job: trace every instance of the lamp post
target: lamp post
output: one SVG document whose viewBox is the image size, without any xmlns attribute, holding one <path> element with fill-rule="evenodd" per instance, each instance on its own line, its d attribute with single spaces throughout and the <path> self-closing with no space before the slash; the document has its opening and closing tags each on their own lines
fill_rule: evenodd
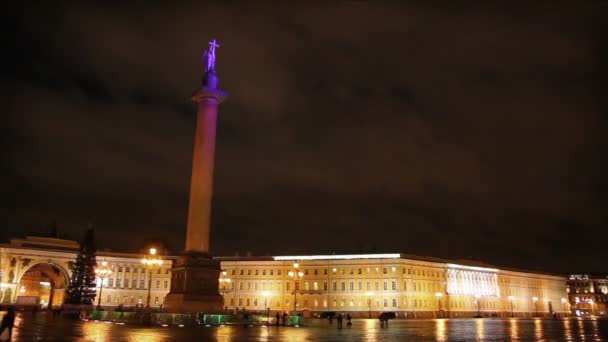
<svg viewBox="0 0 608 342">
<path fill-rule="evenodd" d="M 441 298 L 443 297 L 443 293 L 439 292 L 438 291 L 435 295 L 438 301 L 438 316 L 442 315 L 441 314 L 442 309 L 441 304 Z"/>
<path fill-rule="evenodd" d="M 566 309 L 566 305 L 567 299 L 565 298 L 561 298 L 562 308 L 562 309 L 564 313 L 565 315 L 567 311 Z"/>
<path fill-rule="evenodd" d="M 103 284 L 104 280 L 112 273 L 111 269 L 107 267 L 107 262 L 102 260 L 101 267 L 97 268 L 95 268 L 95 274 L 99 277 L 100 281 L 100 286 L 98 302 L 97 306 L 97 310 L 101 309 L 100 303 L 101 303 Z"/>
<path fill-rule="evenodd" d="M 160 266 L 164 262 L 160 258 L 156 256 L 157 250 L 154 248 L 149 248 L 149 255 L 146 256 L 141 260 L 142 264 L 146 266 L 149 270 L 148 292 L 147 297 L 147 301 L 146 308 L 150 308 L 151 293 L 152 281 L 152 271 L 156 265 Z"/>
<path fill-rule="evenodd" d="M 264 291 L 263 290 L 262 295 L 264 298 L 264 305 L 267 318 L 267 321 L 269 325 L 269 316 L 270 312 L 269 308 L 267 304 L 267 301 L 268 297 L 272 294 L 268 291 Z"/>
<path fill-rule="evenodd" d="M 369 292 L 369 291 L 365 293 L 368 298 L 368 318 L 372 319 L 371 318 L 371 298 L 374 294 L 374 292 Z"/>
<path fill-rule="evenodd" d="M 533 303 L 534 301 L 535 311 L 535 316 L 538 316 L 538 306 L 537 301 L 538 303 L 538 297 L 532 297 Z"/>
<path fill-rule="evenodd" d="M 228 284 L 230 284 L 232 280 L 231 279 L 226 277 L 227 273 L 226 271 L 222 271 L 220 275 L 219 282 L 221 286 L 220 287 L 220 291 L 224 300 L 225 308 L 227 308 L 226 303 L 226 298 L 224 298 L 226 291 L 227 291 L 226 286 L 231 286 Z"/>
<path fill-rule="evenodd" d="M 294 315 L 297 315 L 297 307 L 296 296 L 299 285 L 298 280 L 299 282 L 299 278 L 303 277 L 304 273 L 300 271 L 298 271 L 299 267 L 299 263 L 294 263 L 293 265 L 294 269 L 293 271 L 289 271 L 288 274 L 290 277 L 294 278 L 294 307 L 293 312 L 294 310 Z"/>
<path fill-rule="evenodd" d="M 514 317 L 514 315 L 513 302 L 514 296 L 510 295 L 509 297 L 508 295 L 509 302 L 510 300 L 511 313 L 511 317 Z"/>
<path fill-rule="evenodd" d="M 481 317 L 480 310 L 480 297 L 479 295 L 475 295 L 476 300 L 473 302 L 476 304 L 477 308 L 477 317 Z"/>
</svg>

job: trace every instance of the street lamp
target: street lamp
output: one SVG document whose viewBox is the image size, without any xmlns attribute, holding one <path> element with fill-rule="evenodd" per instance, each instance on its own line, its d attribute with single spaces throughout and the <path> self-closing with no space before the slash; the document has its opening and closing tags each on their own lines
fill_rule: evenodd
<svg viewBox="0 0 608 342">
<path fill-rule="evenodd" d="M 149 248 L 149 255 L 145 256 L 141 261 L 142 264 L 146 266 L 149 270 L 148 292 L 147 297 L 147 301 L 146 308 L 150 308 L 151 291 L 152 283 L 152 271 L 156 265 L 160 266 L 164 262 L 160 258 L 156 256 L 157 250 L 154 248 Z"/>
<path fill-rule="evenodd" d="M 561 298 L 562 308 L 562 309 L 564 313 L 565 315 L 567 311 L 566 310 L 566 302 L 567 302 L 566 298 Z"/>
<path fill-rule="evenodd" d="M 475 295 L 476 300 L 473 302 L 476 304 L 477 308 L 477 317 L 481 317 L 480 310 L 480 297 L 479 295 Z"/>
<path fill-rule="evenodd" d="M 368 298 L 368 318 L 372 319 L 371 318 L 371 298 L 374 294 L 374 292 L 369 292 L 369 291 L 365 293 Z"/>
<path fill-rule="evenodd" d="M 226 271 L 222 271 L 220 275 L 219 282 L 221 284 L 220 289 L 220 291 L 224 300 L 225 308 L 226 306 L 226 298 L 224 298 L 225 294 L 227 290 L 226 287 L 230 284 L 232 280 L 231 279 L 226 277 L 227 273 Z"/>
<path fill-rule="evenodd" d="M 443 297 L 443 293 L 439 292 L 438 291 L 435 295 L 438 301 L 438 316 L 440 315 L 442 310 L 441 303 L 441 298 Z"/>
<path fill-rule="evenodd" d="M 532 297 L 533 303 L 534 301 L 535 309 L 535 316 L 538 316 L 538 306 L 537 301 L 538 303 L 538 297 Z"/>
<path fill-rule="evenodd" d="M 95 274 L 99 277 L 100 281 L 100 286 L 98 302 L 97 306 L 97 310 L 101 309 L 100 303 L 101 303 L 103 284 L 104 280 L 112 273 L 111 269 L 107 267 L 107 263 L 106 261 L 102 261 L 101 263 L 101 267 L 97 268 L 95 268 Z"/>
<path fill-rule="evenodd" d="M 264 298 L 264 305 L 267 317 L 267 321 L 269 325 L 269 318 L 270 312 L 269 308 L 267 304 L 267 300 L 268 298 L 271 294 L 272 293 L 268 291 L 264 291 L 263 290 L 262 295 Z"/>
<path fill-rule="evenodd" d="M 299 278 L 303 277 L 304 273 L 300 271 L 298 271 L 299 266 L 298 262 L 293 264 L 294 269 L 293 271 L 289 271 L 288 274 L 290 277 L 294 278 L 294 310 L 293 308 L 294 315 L 297 315 L 297 307 L 296 296 L 299 284 L 298 282 Z"/>
<path fill-rule="evenodd" d="M 514 317 L 513 302 L 514 296 L 510 295 L 509 297 L 508 295 L 509 302 L 510 300 L 511 312 L 511 317 Z"/>
</svg>

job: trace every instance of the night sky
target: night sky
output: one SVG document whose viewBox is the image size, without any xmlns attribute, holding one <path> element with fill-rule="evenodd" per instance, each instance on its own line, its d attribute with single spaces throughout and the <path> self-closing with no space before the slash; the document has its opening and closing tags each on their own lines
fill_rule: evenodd
<svg viewBox="0 0 608 342">
<path fill-rule="evenodd" d="M 608 45 L 601 40 L 608 6 L 604 1 L 550 2 L 532 7 L 524 2 L 437 7 L 440 2 L 413 2 L 406 6 L 395 2 L 309 2 L 282 7 L 279 2 L 218 6 L 199 1 L 180 7 L 141 2 L 115 7 L 79 4 L 52 6 L 36 3 L 13 9 L 1 83 L 9 102 L 2 135 L 2 239 L 46 233 L 48 224 L 56 219 L 61 234 L 78 240 L 89 223 L 95 227 L 100 248 L 135 252 L 146 238 L 165 239 L 177 254 L 184 245 L 196 108 L 189 98 L 199 85 L 202 74 L 201 53 L 213 37 L 220 41 L 216 65 L 221 87 L 231 96 L 219 109 L 211 250 L 215 255 L 256 254 L 398 252 L 447 258 L 468 258 L 504 266 L 560 272 L 581 271 L 608 271 L 608 69 Z"/>
</svg>

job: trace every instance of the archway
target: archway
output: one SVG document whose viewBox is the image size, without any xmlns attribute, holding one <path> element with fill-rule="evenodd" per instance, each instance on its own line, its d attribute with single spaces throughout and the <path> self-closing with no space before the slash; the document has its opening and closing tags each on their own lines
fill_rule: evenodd
<svg viewBox="0 0 608 342">
<path fill-rule="evenodd" d="M 48 263 L 42 263 L 31 266 L 22 276 L 17 289 L 17 297 L 16 304 L 30 305 L 39 304 L 44 307 L 48 306 L 51 307 L 63 304 L 65 292 L 69 281 L 68 273 L 62 268 L 56 265 Z"/>
</svg>

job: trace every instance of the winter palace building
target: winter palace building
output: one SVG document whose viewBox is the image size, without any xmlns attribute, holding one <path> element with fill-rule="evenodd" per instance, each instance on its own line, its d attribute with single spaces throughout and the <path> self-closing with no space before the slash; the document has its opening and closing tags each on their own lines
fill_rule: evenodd
<svg viewBox="0 0 608 342">
<path fill-rule="evenodd" d="M 297 311 L 309 316 L 328 312 L 348 312 L 357 317 L 375 316 L 379 312 L 393 312 L 398 317 L 450 317 L 495 316 L 508 317 L 561 315 L 571 312 L 566 287 L 566 276 L 499 268 L 469 261 L 453 261 L 400 254 L 354 254 L 350 255 L 317 255 L 250 257 L 217 257 L 221 262 L 220 290 L 223 296 L 226 310 L 271 311 Z M 39 237 L 28 237 L 0 245 L 0 296 L 2 303 L 62 305 L 70 273 L 70 265 L 75 259 L 78 243 L 68 240 Z M 97 252 L 97 262 L 105 261 L 111 272 L 103 281 L 101 305 L 107 309 L 121 305 L 126 309 L 145 304 L 150 283 L 150 305 L 162 310 L 163 301 L 170 288 L 170 269 L 175 257 L 161 256 L 164 262 L 147 269 L 142 263 L 143 254 Z"/>
</svg>

